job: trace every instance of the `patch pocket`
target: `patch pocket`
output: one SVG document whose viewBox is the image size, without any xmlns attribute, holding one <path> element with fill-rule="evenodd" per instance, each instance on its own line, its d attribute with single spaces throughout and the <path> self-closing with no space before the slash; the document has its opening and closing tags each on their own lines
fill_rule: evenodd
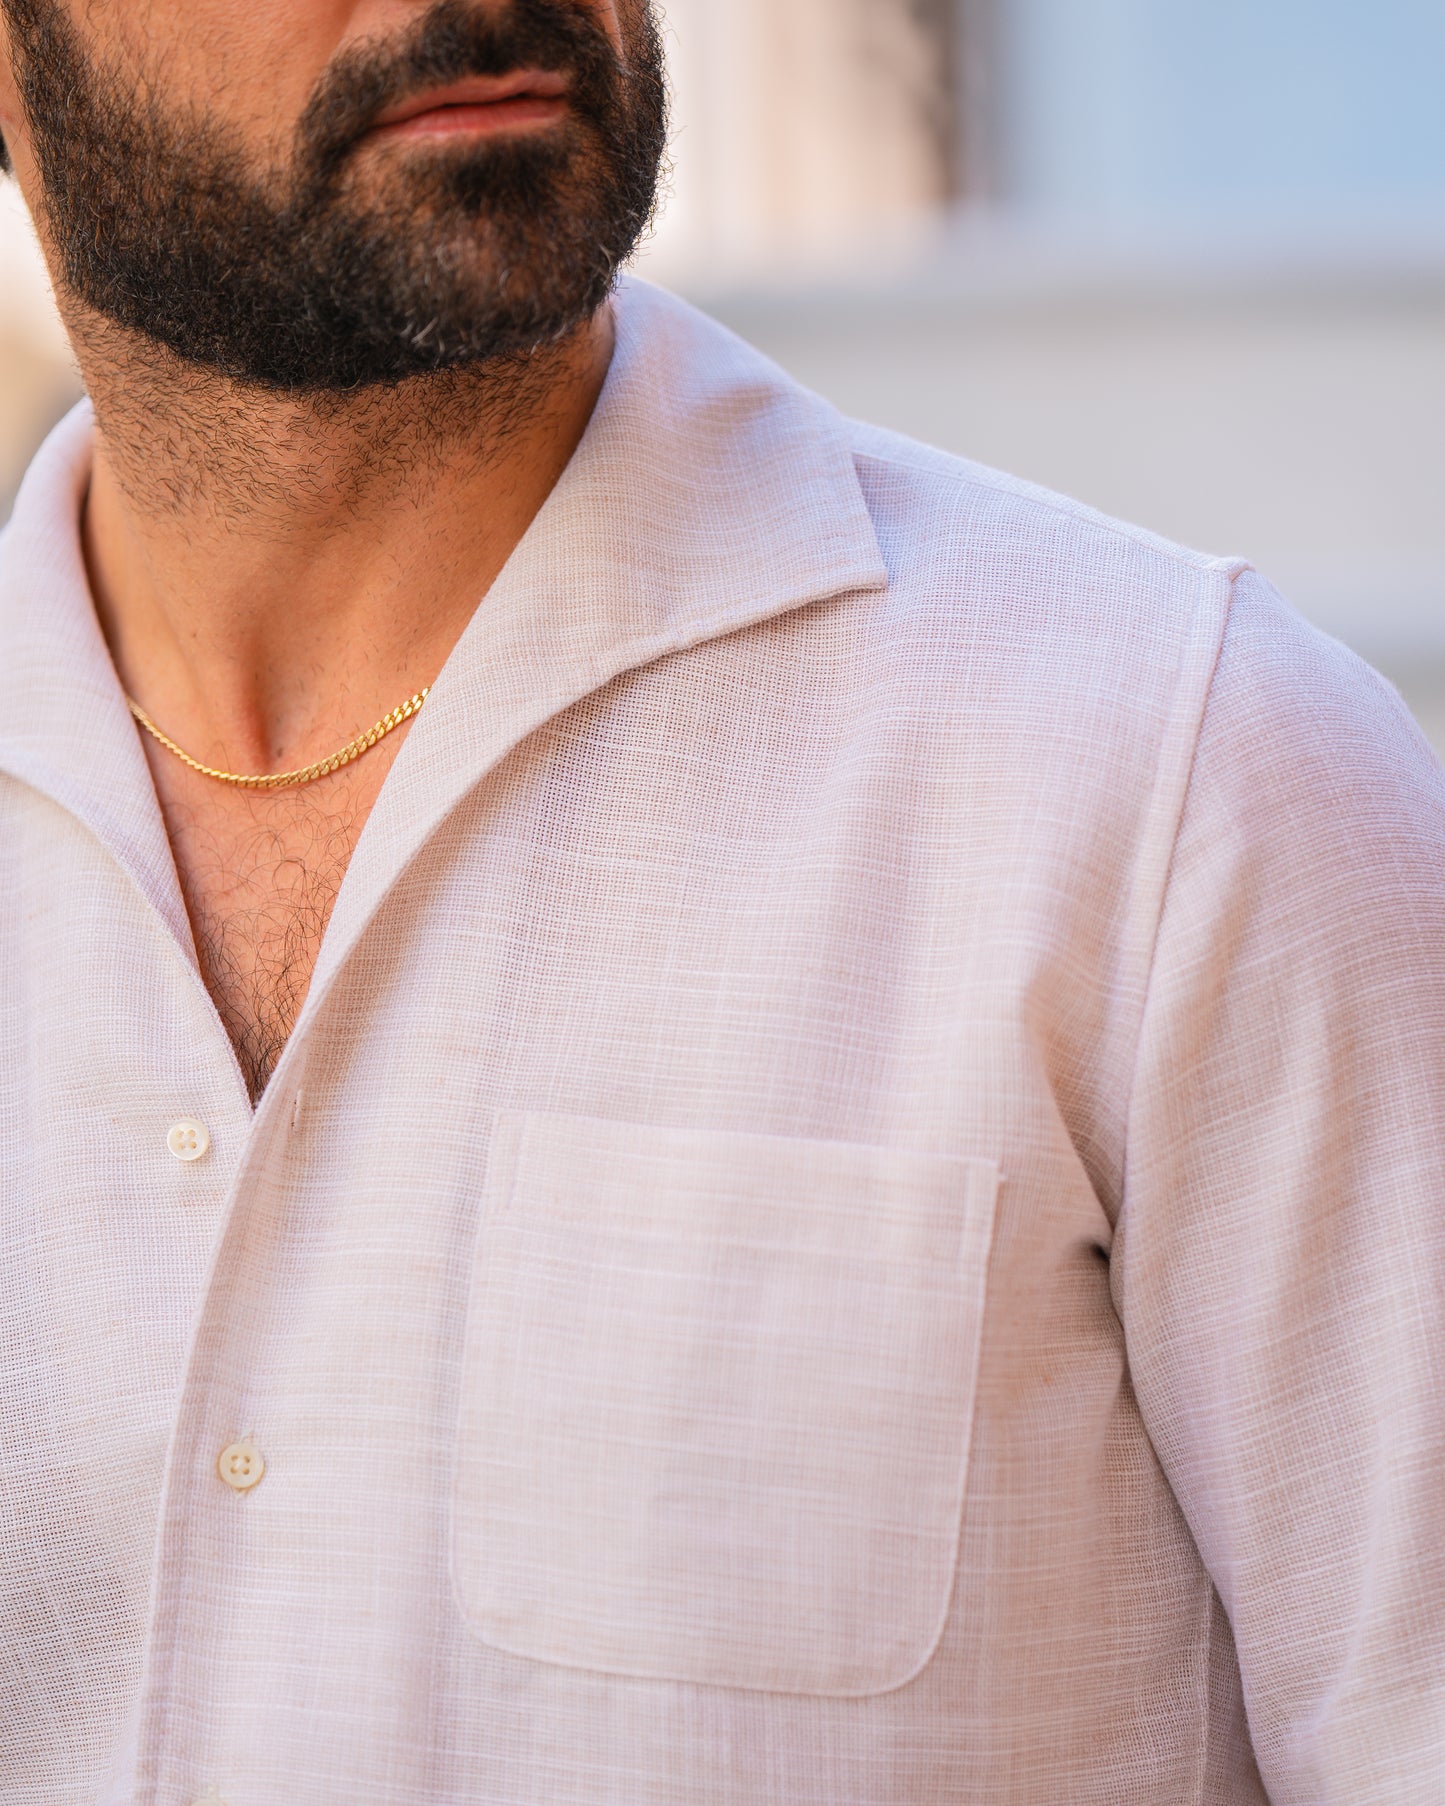
<svg viewBox="0 0 1445 1806">
<path fill-rule="evenodd" d="M 729 1687 L 845 1697 L 887 1692 L 915 1677 L 937 1647 L 948 1611 L 959 1535 L 998 1173 L 994 1162 L 827 1141 L 647 1126 L 578 1117 L 505 1113 L 498 1118 L 489 1161 L 465 1347 L 453 1520 L 453 1576 L 466 1620 L 485 1643 L 518 1655 L 591 1671 Z"/>
</svg>

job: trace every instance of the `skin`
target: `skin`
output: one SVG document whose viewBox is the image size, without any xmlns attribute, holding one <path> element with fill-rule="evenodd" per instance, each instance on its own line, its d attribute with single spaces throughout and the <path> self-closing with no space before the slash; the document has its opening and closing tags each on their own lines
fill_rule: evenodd
<svg viewBox="0 0 1445 1806">
<path fill-rule="evenodd" d="M 328 754 L 437 676 L 451 648 L 570 458 L 597 400 L 612 351 L 612 322 L 607 309 L 480 406 L 450 378 L 422 378 L 344 402 L 266 395 L 185 364 L 61 294 L 61 306 L 97 417 L 94 471 L 81 527 L 96 609 L 123 685 L 187 752 L 222 769 L 256 772 L 293 768 Z M 333 901 L 358 837 L 407 730 L 401 729 L 355 764 L 306 788 L 267 795 L 237 791 L 195 775 L 147 738 L 145 745 L 196 940 L 197 960 L 255 1099 L 266 1083 L 303 1002 Z M 418 0 L 69 0 L 77 26 L 102 62 L 128 74 L 163 68 L 166 98 L 233 126 L 260 168 L 283 169 L 301 112 L 329 62 L 362 40 L 393 38 L 425 8 Z M 556 107 L 518 106 L 378 131 L 359 154 L 358 175 L 368 182 L 438 129 L 545 132 L 556 127 Z M 0 19 L 0 125 L 21 188 L 45 238 L 40 187 Z M 615 0 L 572 0 L 622 49 Z"/>
</svg>

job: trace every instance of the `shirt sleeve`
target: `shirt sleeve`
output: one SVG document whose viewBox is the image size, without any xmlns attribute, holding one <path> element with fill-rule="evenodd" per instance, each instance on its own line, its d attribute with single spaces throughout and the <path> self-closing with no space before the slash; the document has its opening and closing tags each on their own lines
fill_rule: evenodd
<svg viewBox="0 0 1445 1806">
<path fill-rule="evenodd" d="M 1445 1799 L 1445 777 L 1394 691 L 1349 652 L 1303 624 L 1255 574 L 1239 577 L 1202 725 L 1164 898 L 1138 1052 L 1112 1278 L 1140 1412 L 1232 1623 L 1259 1769 L 1276 1806 L 1362 1806 Z"/>
</svg>

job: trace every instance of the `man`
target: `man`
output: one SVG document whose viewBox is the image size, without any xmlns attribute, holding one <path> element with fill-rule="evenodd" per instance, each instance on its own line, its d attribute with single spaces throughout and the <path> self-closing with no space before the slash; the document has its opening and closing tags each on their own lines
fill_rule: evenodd
<svg viewBox="0 0 1445 1806">
<path fill-rule="evenodd" d="M 1445 1790 L 1441 1199 L 1445 1189 L 1445 782 L 1392 692 L 1236 563 L 1194 556 L 1053 497 L 842 419 L 702 317 L 617 273 L 648 217 L 664 138 L 658 31 L 642 0 L 1 0 L 0 132 L 41 231 L 91 400 L 40 453 L 0 550 L 0 1275 L 1 1794 L 8 1806 L 677 1803 L 1426 1802 Z"/>
</svg>

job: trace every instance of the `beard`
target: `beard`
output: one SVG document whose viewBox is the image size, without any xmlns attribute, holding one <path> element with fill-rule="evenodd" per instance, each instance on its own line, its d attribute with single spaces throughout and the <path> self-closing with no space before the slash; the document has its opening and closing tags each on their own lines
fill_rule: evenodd
<svg viewBox="0 0 1445 1806">
<path fill-rule="evenodd" d="M 60 0 L 2 0 L 42 186 L 42 218 L 58 259 L 57 286 L 108 320 L 238 384 L 294 394 L 343 394 L 435 373 L 513 363 L 570 334 L 598 311 L 652 216 L 666 138 L 666 96 L 659 34 L 647 0 L 630 9 L 625 60 L 599 26 L 565 0 L 514 0 L 501 16 L 481 15 L 465 0 L 438 0 L 397 43 L 361 46 L 330 64 L 301 117 L 286 170 L 260 177 L 233 133 L 214 122 L 166 110 L 153 85 L 128 87 L 92 62 Z M 381 113 L 418 90 L 529 67 L 555 71 L 568 78 L 568 114 L 540 133 L 393 152 L 365 184 L 354 153 Z"/>
</svg>

